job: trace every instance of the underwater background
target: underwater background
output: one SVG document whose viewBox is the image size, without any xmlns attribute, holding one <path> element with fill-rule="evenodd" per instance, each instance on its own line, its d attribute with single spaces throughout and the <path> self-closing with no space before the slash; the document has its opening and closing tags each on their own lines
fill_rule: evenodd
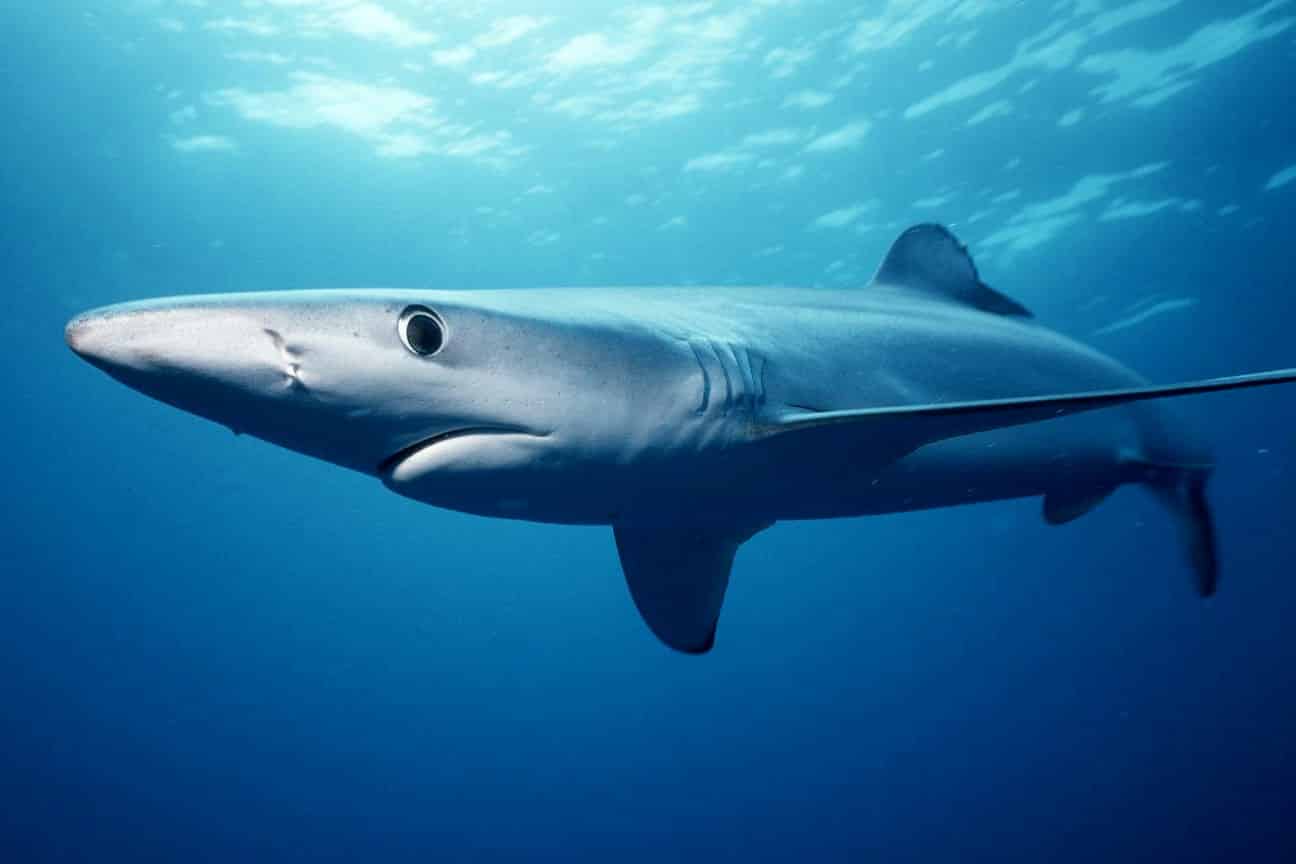
<svg viewBox="0 0 1296 864">
<path fill-rule="evenodd" d="M 435 510 L 390 494 L 376 481 L 248 439 L 130 392 L 75 357 L 62 342 L 64 321 L 91 306 L 167 294 L 303 288 L 795 284 L 861 291 L 892 238 L 911 222 L 943 221 L 971 245 L 984 279 L 1054 326 L 1124 360 L 1158 383 L 1295 365 L 1296 1 L 1160 0 L 758 0 L 635 5 L 411 0 L 134 0 L 14 2 L 0 31 L 0 217 L 4 515 L 0 541 L 0 860 L 629 860 L 1295 860 L 1296 698 L 1296 387 L 1181 399 L 1178 413 L 1212 439 L 1219 466 L 1211 486 L 1221 546 L 1220 594 L 1200 601 L 1168 519 L 1146 493 L 1128 487 L 1081 521 L 1051 529 L 1035 499 L 881 518 L 777 525 L 740 551 L 714 651 L 701 659 L 673 653 L 651 636 L 627 598 L 610 531 L 488 520 Z"/>
</svg>

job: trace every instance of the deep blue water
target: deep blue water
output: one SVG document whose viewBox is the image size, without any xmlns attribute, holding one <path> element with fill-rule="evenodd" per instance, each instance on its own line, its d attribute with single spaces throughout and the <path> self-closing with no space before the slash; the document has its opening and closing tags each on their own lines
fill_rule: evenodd
<svg viewBox="0 0 1296 864">
<path fill-rule="evenodd" d="M 789 283 L 859 291 L 894 235 L 909 222 L 943 220 L 969 242 L 987 282 L 1160 382 L 1295 365 L 1292 237 L 1296 237 L 1296 4 L 1289 2 L 894 0 L 643 5 L 444 2 L 72 0 L 8 6 L 0 42 L 0 154 L 5 517 L 0 526 L 0 840 L 3 860 L 888 860 L 1282 860 L 1296 849 L 1291 821 L 1296 761 L 1296 579 L 1296 387 L 1186 399 L 1180 413 L 1213 440 L 1219 466 L 1211 490 L 1223 552 L 1220 595 L 1199 601 L 1166 518 L 1146 494 L 1126 488 L 1084 520 L 1050 529 L 1032 500 L 875 519 L 777 525 L 741 550 L 714 651 L 702 659 L 670 653 L 646 631 L 626 595 L 609 531 L 486 520 L 433 510 L 389 494 L 377 482 L 264 444 L 142 398 L 79 361 L 63 345 L 63 322 L 89 306 L 174 293 L 318 287 Z"/>
</svg>

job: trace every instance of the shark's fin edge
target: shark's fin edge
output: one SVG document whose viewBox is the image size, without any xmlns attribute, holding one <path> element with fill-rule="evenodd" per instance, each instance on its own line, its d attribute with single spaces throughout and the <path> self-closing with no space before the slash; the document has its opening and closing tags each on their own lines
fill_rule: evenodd
<svg viewBox="0 0 1296 864">
<path fill-rule="evenodd" d="M 737 548 L 763 527 L 722 524 L 707 519 L 671 516 L 663 518 L 625 518 L 614 525 L 614 535 L 626 581 L 637 610 L 653 634 L 667 646 L 682 653 L 694 655 L 706 654 L 714 647 L 718 621 Z"/>
<path fill-rule="evenodd" d="M 926 223 L 909 227 L 895 240 L 874 277 L 874 282 L 905 288 L 932 297 L 958 302 L 993 314 L 1029 318 L 1033 316 L 1026 307 L 982 282 L 974 262 L 967 249 L 950 230 L 940 224 Z"/>
<path fill-rule="evenodd" d="M 1194 576 L 1194 586 L 1199 596 L 1205 598 L 1213 596 L 1218 588 L 1219 572 L 1216 534 L 1212 514 L 1206 494 L 1206 487 L 1211 471 L 1209 466 L 1175 466 L 1152 465 L 1146 484 L 1174 520 Z"/>
<path fill-rule="evenodd" d="M 867 428 L 872 440 L 885 444 L 894 455 L 902 455 L 928 443 L 974 433 L 1044 421 L 1134 402 L 1296 382 L 1296 368 L 1292 368 L 1175 384 L 1083 393 L 1039 395 L 968 402 L 939 403 L 817 412 L 795 411 L 776 416 L 767 422 L 756 425 L 753 431 L 758 438 L 784 435 L 801 431 L 839 429 L 857 435 Z"/>
<path fill-rule="evenodd" d="M 1043 516 L 1047 524 L 1055 526 L 1063 525 L 1080 518 L 1095 509 L 1113 493 L 1117 487 L 1115 484 L 1096 487 L 1082 487 L 1078 489 L 1060 489 L 1048 492 L 1044 497 L 1042 505 Z"/>
</svg>

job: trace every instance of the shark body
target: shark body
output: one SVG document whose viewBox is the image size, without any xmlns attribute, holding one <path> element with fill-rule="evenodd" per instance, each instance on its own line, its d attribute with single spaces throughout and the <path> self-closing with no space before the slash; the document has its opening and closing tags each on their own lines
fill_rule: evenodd
<svg viewBox="0 0 1296 864">
<path fill-rule="evenodd" d="M 72 319 L 65 334 L 73 350 L 126 384 L 165 402 L 285 447 L 378 477 L 391 491 L 433 505 L 482 515 L 555 523 L 612 525 L 631 595 L 652 632 L 676 650 L 699 654 L 711 648 L 736 549 L 776 521 L 869 515 L 1031 496 L 1042 497 L 1044 517 L 1055 524 L 1078 518 L 1125 482 L 1144 485 L 1163 501 L 1181 527 L 1200 594 L 1212 594 L 1218 577 L 1214 536 L 1204 491 L 1211 464 L 1207 449 L 1165 414 L 1159 398 L 1296 380 L 1296 369 L 1156 388 L 1116 361 L 1037 323 L 1023 307 L 982 283 L 964 247 L 942 227 L 922 224 L 899 236 L 869 286 L 849 290 L 743 289 L 537 289 L 489 291 L 338 291 L 188 296 L 107 307 Z"/>
</svg>

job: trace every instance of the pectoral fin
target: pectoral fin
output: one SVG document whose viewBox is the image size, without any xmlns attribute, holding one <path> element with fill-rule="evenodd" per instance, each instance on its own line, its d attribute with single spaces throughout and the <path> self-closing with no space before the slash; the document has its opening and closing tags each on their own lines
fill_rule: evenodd
<svg viewBox="0 0 1296 864">
<path fill-rule="evenodd" d="M 898 458 L 926 444 L 963 435 L 1044 421 L 1070 415 L 1139 401 L 1285 383 L 1296 382 L 1296 368 L 1169 385 L 1092 392 L 1019 397 L 969 402 L 958 402 L 818 412 L 795 412 L 782 415 L 754 430 L 758 437 L 782 436 L 791 433 L 817 431 L 821 437 L 831 430 L 840 430 L 855 440 L 864 435 L 887 459 Z M 830 446 L 831 441 L 823 441 L 815 446 Z"/>
<path fill-rule="evenodd" d="M 657 519 L 627 519 L 614 525 L 615 538 L 623 569 L 632 598 L 645 623 L 660 640 L 673 649 L 690 654 L 704 654 L 713 647 L 717 624 L 735 554 L 739 546 L 764 526 L 744 527 L 685 517 Z"/>
</svg>

